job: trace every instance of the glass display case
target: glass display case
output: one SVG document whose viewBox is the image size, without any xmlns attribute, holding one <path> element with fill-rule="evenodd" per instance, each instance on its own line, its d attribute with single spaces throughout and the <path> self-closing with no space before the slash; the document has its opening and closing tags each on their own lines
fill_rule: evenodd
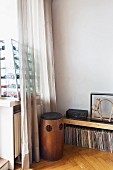
<svg viewBox="0 0 113 170">
<path fill-rule="evenodd" d="M 5 97 L 11 98 L 20 99 L 20 63 L 23 63 L 21 69 L 22 69 L 25 81 L 25 84 L 26 92 L 28 92 L 28 94 L 33 94 L 33 90 L 35 86 L 35 74 L 33 52 L 35 51 L 31 48 L 22 46 L 22 54 L 23 52 L 21 59 L 23 61 L 20 61 L 19 46 L 18 42 L 12 39 L 13 40 L 8 41 L 0 40 L 0 77 L 1 75 L 0 84 L 0 97 Z"/>
<path fill-rule="evenodd" d="M 19 46 L 18 42 L 12 39 L 11 41 L 12 47 L 13 58 L 14 66 L 15 73 L 16 77 L 15 75 L 16 79 L 17 91 L 18 98 L 20 99 L 20 65 L 19 50 Z"/>
<path fill-rule="evenodd" d="M 20 86 L 19 81 L 19 58 L 18 47 L 18 43 L 16 41 L 12 40 L 8 41 L 0 40 L 0 77 L 1 75 L 0 84 L 0 97 L 11 98 L 19 99 L 20 97 L 20 89 L 19 91 Z"/>
</svg>

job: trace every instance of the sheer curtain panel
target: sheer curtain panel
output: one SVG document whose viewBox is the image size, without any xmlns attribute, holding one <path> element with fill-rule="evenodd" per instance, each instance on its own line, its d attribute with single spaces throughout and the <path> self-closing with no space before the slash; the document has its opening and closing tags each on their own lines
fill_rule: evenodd
<svg viewBox="0 0 113 170">
<path fill-rule="evenodd" d="M 39 11 L 38 9 L 39 15 L 39 40 L 40 58 L 40 89 L 42 105 L 42 112 L 56 111 L 56 96 L 55 81 L 54 62 L 53 42 L 52 29 L 52 9 L 51 11 L 52 4 L 52 0 L 39 0 Z"/>
<path fill-rule="evenodd" d="M 34 29 L 34 27 L 35 19 L 37 24 L 38 12 L 38 5 L 37 0 L 18 0 L 18 22 L 19 38 L 20 66 L 20 74 L 21 94 L 21 118 L 22 138 L 22 169 L 23 169 L 27 170 L 34 159 L 37 163 L 39 160 L 39 146 L 38 125 L 38 117 L 36 108 L 36 90 L 35 83 L 36 71 L 34 63 L 34 58 L 36 59 L 38 54 L 37 51 L 38 46 L 38 42 L 35 40 L 39 38 L 38 37 L 36 30 L 36 24 Z"/>
<path fill-rule="evenodd" d="M 39 161 L 39 149 L 38 126 L 38 118 L 36 107 L 36 99 L 35 82 L 38 81 L 38 74 L 39 74 L 38 70 L 40 70 L 40 89 L 39 94 L 40 92 L 41 108 L 41 112 L 56 111 L 56 95 L 55 84 L 54 61 L 53 43 L 52 30 L 52 15 L 51 11 L 52 1 L 50 0 L 18 0 L 18 7 L 19 29 L 19 42 L 23 45 L 20 46 L 21 70 L 21 92 L 22 122 L 22 168 L 27 170 L 29 168 L 29 164 L 32 163 L 33 158 L 37 162 Z M 33 76 L 34 76 L 32 84 L 33 91 L 31 93 L 30 80 L 30 76 L 26 73 L 30 71 L 29 70 L 28 61 L 29 49 L 31 49 L 32 59 L 35 63 L 34 64 L 35 68 L 32 68 Z M 38 61 L 41 67 L 37 70 L 37 65 Z M 39 54 L 39 59 L 38 57 Z"/>
</svg>

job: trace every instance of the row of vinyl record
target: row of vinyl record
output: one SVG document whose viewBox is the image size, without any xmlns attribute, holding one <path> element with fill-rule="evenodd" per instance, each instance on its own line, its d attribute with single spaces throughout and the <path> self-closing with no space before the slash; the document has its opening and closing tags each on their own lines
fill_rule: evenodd
<svg viewBox="0 0 113 170">
<path fill-rule="evenodd" d="M 103 151 L 107 151 L 112 153 L 113 151 L 113 132 L 109 130 L 104 130 L 91 128 L 79 127 L 72 125 L 66 125 L 65 128 L 65 144 L 70 144 L 81 147 L 91 148 Z"/>
</svg>

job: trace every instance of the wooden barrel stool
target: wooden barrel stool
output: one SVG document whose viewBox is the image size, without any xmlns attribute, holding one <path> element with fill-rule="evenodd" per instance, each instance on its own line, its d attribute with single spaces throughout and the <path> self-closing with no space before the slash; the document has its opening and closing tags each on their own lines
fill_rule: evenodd
<svg viewBox="0 0 113 170">
<path fill-rule="evenodd" d="M 55 112 L 48 112 L 41 115 L 41 123 L 40 134 L 41 154 L 42 158 L 49 161 L 55 161 L 60 159 L 63 155 L 64 139 L 64 129 L 63 118 L 62 114 Z"/>
</svg>

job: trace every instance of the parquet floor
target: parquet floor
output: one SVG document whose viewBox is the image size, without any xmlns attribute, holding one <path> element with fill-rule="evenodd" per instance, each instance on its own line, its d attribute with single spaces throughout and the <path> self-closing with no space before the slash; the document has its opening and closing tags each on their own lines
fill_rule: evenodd
<svg viewBox="0 0 113 170">
<path fill-rule="evenodd" d="M 62 159 L 58 161 L 50 162 L 49 162 L 42 160 L 38 163 L 33 163 L 31 167 L 31 170 L 113 170 L 113 153 L 98 151 L 97 150 L 84 148 L 76 147 L 73 145 L 65 145 L 64 148 L 64 154 Z M 15 170 L 19 170 L 20 169 L 18 165 L 16 165 Z"/>
</svg>

